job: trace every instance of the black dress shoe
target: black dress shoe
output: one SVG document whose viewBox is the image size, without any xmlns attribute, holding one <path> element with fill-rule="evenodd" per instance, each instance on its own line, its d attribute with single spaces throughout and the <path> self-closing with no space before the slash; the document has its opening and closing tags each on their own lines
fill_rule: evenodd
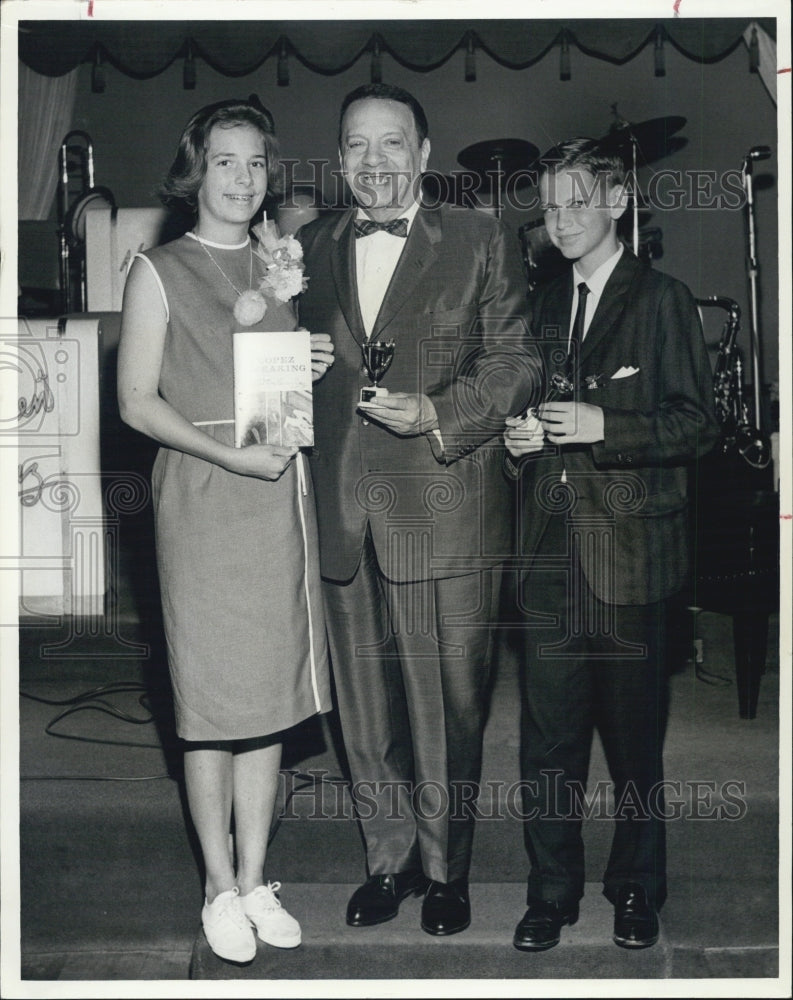
<svg viewBox="0 0 793 1000">
<path fill-rule="evenodd" d="M 372 876 L 354 892 L 348 904 L 346 918 L 347 924 L 351 926 L 371 926 L 393 919 L 397 915 L 401 901 L 409 895 L 420 895 L 424 893 L 428 883 L 426 876 L 420 871 L 410 871 L 402 873 Z"/>
<path fill-rule="evenodd" d="M 422 905 L 421 926 L 425 932 L 438 936 L 450 935 L 466 929 L 470 923 L 470 904 L 467 879 L 459 879 L 448 883 L 430 882 Z"/>
<path fill-rule="evenodd" d="M 540 900 L 530 900 L 524 916 L 516 927 L 513 942 L 515 948 L 526 951 L 542 951 L 553 947 L 559 943 L 562 926 L 576 924 L 579 914 L 579 903 L 563 904 Z"/>
<path fill-rule="evenodd" d="M 640 883 L 628 882 L 619 889 L 615 906 L 614 929 L 613 940 L 620 947 L 634 949 L 650 947 L 657 942 L 659 934 L 658 916 L 655 907 L 650 901 L 644 887 Z"/>
</svg>

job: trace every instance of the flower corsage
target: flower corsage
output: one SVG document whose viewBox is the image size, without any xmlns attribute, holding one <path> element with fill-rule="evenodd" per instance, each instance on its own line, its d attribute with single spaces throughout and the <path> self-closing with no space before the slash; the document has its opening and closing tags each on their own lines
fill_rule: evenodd
<svg viewBox="0 0 793 1000">
<path fill-rule="evenodd" d="M 266 297 L 270 297 L 284 303 L 306 289 L 308 280 L 304 275 L 303 253 L 300 243 L 291 235 L 280 237 L 274 224 L 265 222 L 253 227 L 252 233 L 258 243 L 251 252 L 265 264 L 265 270 L 257 288 L 241 293 L 234 307 L 234 317 L 242 326 L 250 326 L 262 320 L 267 308 Z"/>
</svg>

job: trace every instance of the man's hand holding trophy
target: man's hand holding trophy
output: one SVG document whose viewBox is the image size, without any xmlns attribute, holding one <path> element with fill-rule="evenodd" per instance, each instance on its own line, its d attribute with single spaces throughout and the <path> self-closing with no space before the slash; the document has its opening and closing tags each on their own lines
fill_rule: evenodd
<svg viewBox="0 0 793 1000">
<path fill-rule="evenodd" d="M 379 387 L 379 382 L 387 372 L 393 360 L 395 349 L 395 342 L 391 340 L 386 342 L 381 341 L 367 342 L 361 345 L 364 369 L 373 383 L 370 387 L 361 387 L 360 396 L 361 402 L 369 402 L 379 395 L 387 395 L 389 390 Z"/>
<path fill-rule="evenodd" d="M 391 365 L 395 350 L 394 341 L 382 342 L 368 342 L 362 345 L 363 369 L 369 376 L 373 384 L 360 390 L 359 410 L 368 418 L 400 436 L 414 436 L 438 429 L 437 413 L 430 397 L 424 394 L 412 394 L 401 392 L 391 392 L 378 384 Z"/>
</svg>

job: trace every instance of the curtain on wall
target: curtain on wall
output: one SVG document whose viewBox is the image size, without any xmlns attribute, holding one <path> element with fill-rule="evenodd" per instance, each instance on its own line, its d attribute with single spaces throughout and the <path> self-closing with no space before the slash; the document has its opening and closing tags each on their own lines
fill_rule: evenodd
<svg viewBox="0 0 793 1000">
<path fill-rule="evenodd" d="M 58 75 L 72 70 L 82 62 L 107 61 L 118 70 L 136 79 L 161 74 L 176 58 L 200 58 L 218 72 L 230 76 L 243 76 L 256 70 L 269 58 L 284 60 L 293 57 L 314 72 L 330 75 L 345 71 L 361 57 L 386 53 L 400 64 L 415 71 L 431 71 L 452 57 L 458 50 L 481 52 L 508 68 L 525 68 L 542 59 L 552 47 L 573 46 L 588 55 L 619 63 L 632 59 L 648 44 L 668 43 L 688 58 L 703 62 L 718 61 L 739 45 L 750 18 L 671 18 L 658 21 L 638 18 L 577 20 L 515 20 L 279 21 L 33 21 L 21 23 L 20 58 L 40 74 Z M 757 19 L 770 37 L 776 37 L 776 19 Z"/>
<path fill-rule="evenodd" d="M 18 136 L 18 217 L 24 220 L 43 220 L 48 218 L 58 182 L 58 152 L 63 139 L 71 124 L 75 99 L 78 72 L 76 68 L 58 77 L 41 76 L 20 62 L 18 76 L 19 99 Z"/>
</svg>

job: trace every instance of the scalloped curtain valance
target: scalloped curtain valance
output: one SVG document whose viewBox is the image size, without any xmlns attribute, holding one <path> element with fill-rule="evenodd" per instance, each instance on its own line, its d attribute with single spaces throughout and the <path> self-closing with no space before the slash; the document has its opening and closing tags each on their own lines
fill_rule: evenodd
<svg viewBox="0 0 793 1000">
<path fill-rule="evenodd" d="M 750 18 L 682 19 L 660 20 L 637 19 L 611 20 L 420 20 L 398 21 L 242 21 L 20 21 L 19 59 L 29 68 L 45 76 L 62 76 L 85 62 L 104 60 L 129 77 L 144 79 L 163 73 L 175 59 L 188 56 L 203 60 L 217 72 L 233 78 L 254 72 L 269 58 L 294 57 L 312 71 L 329 76 L 343 72 L 365 54 L 387 54 L 409 70 L 427 72 L 443 64 L 461 49 L 480 51 L 507 68 L 523 69 L 539 61 L 551 48 L 567 43 L 588 55 L 618 64 L 632 60 L 646 45 L 666 41 L 687 58 L 704 63 L 719 61 L 741 43 Z M 762 17 L 755 22 L 772 38 L 776 38 L 776 20 Z"/>
</svg>

